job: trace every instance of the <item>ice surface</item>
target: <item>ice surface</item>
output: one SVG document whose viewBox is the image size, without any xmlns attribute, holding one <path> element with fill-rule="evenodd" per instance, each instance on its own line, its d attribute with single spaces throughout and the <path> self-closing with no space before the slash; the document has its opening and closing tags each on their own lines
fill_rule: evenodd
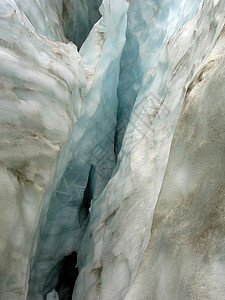
<svg viewBox="0 0 225 300">
<path fill-rule="evenodd" d="M 76 44 L 79 49 L 84 42 L 93 26 L 96 22 L 101 16 L 100 11 L 99 13 L 99 8 L 103 0 L 63 0 L 62 3 L 62 8 L 63 27 L 65 36 Z"/>
<path fill-rule="evenodd" d="M 224 233 L 222 229 L 224 225 L 223 211 L 224 201 L 224 184 L 223 180 L 224 174 L 224 135 L 224 87 L 223 81 L 225 72 L 224 57 L 224 31 L 212 32 L 207 27 L 209 23 L 203 23 L 199 27 L 207 31 L 206 40 L 209 36 L 218 37 L 215 45 L 200 65 L 197 73 L 192 80 L 187 91 L 183 108 L 174 136 L 171 148 L 170 155 L 157 205 L 155 209 L 153 223 L 151 231 L 152 235 L 144 254 L 136 277 L 125 299 L 185 299 L 224 299 Z M 214 7 L 208 3 L 203 9 L 199 17 L 203 20 L 202 16 L 207 12 L 212 16 L 217 16 L 217 20 L 221 19 L 220 15 L 224 9 L 224 2 Z M 215 28 L 221 28 L 221 24 L 214 21 Z"/>
<path fill-rule="evenodd" d="M 0 231 L 0 298 L 4 300 L 51 300 L 61 298 L 55 290 L 59 286 L 61 262 L 65 256 L 78 252 L 79 273 L 72 299 L 96 300 L 125 299 L 223 299 L 224 281 L 223 231 L 224 151 L 224 91 L 223 87 L 224 69 L 224 1 L 158 0 L 104 0 L 98 13 L 99 1 L 0 0 L 1 107 L 0 112 L 0 188 L 1 192 Z M 76 43 L 77 47 L 69 39 Z"/>
<path fill-rule="evenodd" d="M 117 166 L 116 173 L 92 208 L 89 224 L 79 252 L 79 261 L 81 270 L 74 294 L 74 299 L 82 298 L 87 299 L 145 299 L 151 299 L 151 295 L 154 291 L 154 299 L 166 299 L 168 290 L 166 285 L 156 288 L 156 280 L 154 274 L 166 274 L 165 278 L 171 276 L 167 271 L 167 257 L 163 258 L 158 268 L 152 273 L 151 265 L 148 261 L 148 254 L 142 260 L 142 256 L 150 238 L 152 220 L 163 180 L 173 136 L 180 114 L 183 102 L 190 89 L 191 83 L 194 77 L 204 65 L 224 25 L 223 8 L 223 1 L 218 8 L 215 3 L 203 2 L 196 15 L 175 34 L 169 40 L 165 38 L 166 46 L 160 44 L 158 49 L 160 55 L 148 51 L 149 45 L 143 41 L 139 49 L 144 64 L 139 68 L 143 74 L 143 81 L 138 92 L 134 97 L 136 99 L 124 138 L 121 150 L 118 158 L 119 162 Z M 185 14 L 179 13 L 178 16 L 182 16 L 181 20 L 174 23 L 181 25 Z M 184 182 L 185 174 L 178 174 L 179 181 Z M 193 284 L 193 295 L 189 299 L 193 299 L 195 294 L 199 295 Z M 137 61 L 137 53 L 134 53 L 134 59 L 139 66 L 142 60 Z M 174 185 L 171 185 L 169 192 L 172 198 Z M 183 284 L 187 286 L 190 281 L 186 278 Z M 172 287 L 177 284 L 177 279 L 174 279 Z M 176 299 L 176 295 L 172 294 L 170 299 Z M 177 225 L 174 217 L 174 231 Z M 171 25 L 171 30 L 175 33 L 175 28 Z M 153 259 L 157 252 L 151 253 Z M 192 2 L 185 2 L 188 7 Z M 173 8 L 174 13 L 180 11 Z M 152 288 L 148 287 L 151 280 Z M 155 60 L 151 61 L 152 54 Z M 182 298 L 181 293 L 177 299 Z M 134 20 L 140 20 L 137 16 Z M 220 297 L 220 289 L 217 296 Z M 150 40 L 152 35 L 148 35 Z M 195 9 L 194 5 L 192 13 Z"/>
<path fill-rule="evenodd" d="M 117 153 L 121 146 L 122 140 L 126 127 L 129 122 L 130 113 L 141 89 L 145 92 L 151 84 L 154 78 L 155 73 L 158 67 L 160 53 L 171 35 L 182 25 L 187 21 L 196 9 L 200 2 L 199 0 L 195 1 L 138 1 L 132 0 L 129 3 L 128 18 L 128 24 L 126 34 L 126 43 L 122 55 L 120 73 L 120 80 L 118 88 L 118 93 L 117 132 Z M 141 101 L 144 99 L 141 95 Z"/>
<path fill-rule="evenodd" d="M 0 299 L 26 299 L 29 260 L 33 246 L 35 250 L 35 240 L 41 211 L 44 201 L 44 196 L 48 188 L 52 183 L 53 177 L 57 178 L 67 163 L 66 146 L 71 136 L 73 128 L 79 115 L 83 100 L 80 94 L 85 87 L 85 73 L 80 56 L 72 43 L 67 44 L 50 40 L 44 36 L 37 34 L 36 30 L 23 12 L 14 1 L 0 1 L 1 65 L 0 71 L 1 81 L 1 108 L 0 112 L 1 126 L 0 152 L 1 170 L 1 210 L 0 225 L 1 229 L 0 266 L 1 271 L 0 288 Z M 56 163 L 59 158 L 58 168 L 56 171 Z M 61 149 L 61 157 L 58 156 Z"/>
<path fill-rule="evenodd" d="M 59 300 L 59 298 L 57 293 L 54 289 L 52 292 L 48 293 L 47 298 L 46 296 L 46 300 Z"/>
<path fill-rule="evenodd" d="M 93 200 L 99 196 L 109 179 L 113 168 L 115 164 L 114 145 L 114 130 L 116 122 L 116 116 L 117 100 L 116 89 L 118 85 L 119 75 L 119 65 L 121 53 L 125 42 L 126 16 L 127 4 L 120 1 L 105 1 L 100 9 L 103 16 L 97 24 L 86 42 L 82 47 L 81 52 L 83 61 L 85 65 L 87 76 L 90 74 L 88 86 L 89 90 L 85 98 L 78 122 L 74 128 L 71 140 L 70 149 L 72 156 L 71 160 L 63 176 L 51 198 L 49 207 L 45 209 L 42 218 L 41 232 L 35 257 L 32 264 L 29 295 L 30 299 L 39 293 L 54 288 L 55 279 L 45 284 L 48 277 L 59 260 L 73 251 L 78 251 L 85 224 L 80 224 L 79 219 L 84 218 L 79 216 L 80 208 L 90 171 L 92 165 L 91 182 Z M 93 57 L 89 58 L 90 43 L 92 43 Z M 119 31 L 121 37 L 116 37 Z M 96 71 L 92 74 L 93 67 Z M 118 21 L 115 23 L 116 17 L 118 17 Z M 60 247 L 63 243 L 64 247 Z"/>
</svg>

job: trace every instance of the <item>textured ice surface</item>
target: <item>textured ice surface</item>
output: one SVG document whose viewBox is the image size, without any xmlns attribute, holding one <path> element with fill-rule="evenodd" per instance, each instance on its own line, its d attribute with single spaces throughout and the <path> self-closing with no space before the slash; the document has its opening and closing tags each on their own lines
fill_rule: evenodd
<svg viewBox="0 0 225 300">
<path fill-rule="evenodd" d="M 63 0 L 62 3 L 62 9 L 63 27 L 65 36 L 76 44 L 79 49 L 87 37 L 91 29 L 96 22 L 101 16 L 99 11 L 99 7 L 103 0 Z"/>
<path fill-rule="evenodd" d="M 29 289 L 29 298 L 38 297 L 39 292 L 45 294 L 55 286 L 57 279 L 53 276 L 51 281 L 47 280 L 51 275 L 58 261 L 73 251 L 78 251 L 85 224 L 80 223 L 86 217 L 82 215 L 81 204 L 90 173 L 90 181 L 92 197 L 93 200 L 98 197 L 108 181 L 115 163 L 114 146 L 114 130 L 116 123 L 117 95 L 116 91 L 119 79 L 119 66 L 120 58 L 125 41 L 126 17 L 127 6 L 125 2 L 121 1 L 104 1 L 101 10 L 103 17 L 95 26 L 81 50 L 82 59 L 84 63 L 86 74 L 89 80 L 87 83 L 87 92 L 78 122 L 74 128 L 69 149 L 72 155 L 70 162 L 55 190 L 52 194 L 49 206 L 43 209 L 41 231 L 38 246 L 32 265 Z M 120 33 L 119 39 L 118 32 Z"/>
<path fill-rule="evenodd" d="M 224 217 L 223 213 L 224 201 L 224 83 L 225 76 L 224 47 L 225 37 L 223 31 L 212 50 L 209 54 L 190 84 L 181 115 L 174 135 L 167 167 L 162 187 L 154 214 L 151 237 L 142 259 L 137 276 L 125 299 L 216 299 L 223 300 L 224 296 L 225 285 L 224 280 L 225 273 L 224 258 Z M 224 10 L 224 5 L 215 8 L 214 12 L 220 12 Z"/>
<path fill-rule="evenodd" d="M 224 283 L 223 203 L 224 199 L 224 88 L 224 1 L 197 1 L 104 0 L 98 13 L 99 1 L 0 0 L 1 107 L 0 112 L 0 195 L 1 199 L 0 222 L 0 298 L 4 300 L 57 300 L 61 262 L 72 253 L 78 252 L 78 265 L 80 272 L 73 294 L 73 299 L 93 300 L 193 299 L 223 299 Z M 80 51 L 68 39 L 76 43 Z"/>
<path fill-rule="evenodd" d="M 122 55 L 120 73 L 120 80 L 118 88 L 118 107 L 117 118 L 118 122 L 117 127 L 117 153 L 121 146 L 123 136 L 126 126 L 129 122 L 129 118 L 134 104 L 139 94 L 144 93 L 150 86 L 154 77 L 159 61 L 159 56 L 163 47 L 166 43 L 171 35 L 182 25 L 187 21 L 196 9 L 200 1 L 141 1 L 129 0 L 128 21 L 126 35 L 126 43 Z M 138 101 L 144 100 L 142 94 Z"/>
<path fill-rule="evenodd" d="M 148 260 L 148 253 L 142 256 L 150 237 L 152 220 L 163 180 L 175 127 L 179 118 L 183 102 L 190 90 L 193 79 L 204 66 L 224 25 L 223 1 L 219 3 L 206 1 L 201 4 L 197 14 L 174 35 L 170 38 L 165 46 L 160 45 L 162 50 L 158 59 L 151 61 L 151 53 L 146 44 L 142 44 L 139 49 L 144 63 L 140 69 L 143 74 L 143 82 L 138 90 L 137 97 L 124 138 L 116 173 L 92 208 L 90 220 L 79 254 L 81 271 L 76 284 L 74 299 L 168 299 L 182 299 L 183 295 L 188 299 L 198 298 L 205 299 L 210 295 L 210 291 L 201 294 L 198 290 L 206 288 L 205 284 L 201 288 L 201 280 L 195 290 L 196 281 L 190 286 L 188 276 L 181 283 L 175 276 L 171 275 L 171 281 L 166 281 L 173 269 L 167 272 L 167 256 L 163 257 L 153 272 L 151 266 L 158 252 L 164 251 L 164 246 L 157 245 L 155 252 L 150 253 L 152 261 Z M 222 284 L 218 283 L 219 288 L 210 299 L 221 297 Z M 174 213 L 172 233 L 179 229 L 178 221 Z M 176 176 L 184 188 L 186 184 L 183 175 L 178 173 Z M 171 184 L 168 192 L 172 202 L 175 185 Z M 181 288 L 178 296 L 170 290 Z M 159 276 L 165 277 L 165 281 L 158 283 Z M 174 272 L 179 275 L 179 267 L 182 268 L 182 262 Z M 194 274 L 195 267 L 191 264 L 189 268 Z M 193 125 L 185 122 L 186 128 Z M 178 13 L 177 7 L 171 11 Z M 172 246 L 176 246 L 175 238 Z M 185 16 L 180 12 L 181 19 Z M 175 177 L 174 172 L 170 177 Z M 169 242 L 165 247 L 170 247 Z M 187 291 L 182 294 L 182 289 Z M 140 64 L 135 57 L 136 63 Z M 173 261 L 172 266 L 177 262 Z M 201 258 L 196 256 L 196 260 Z M 183 24 L 178 22 L 174 24 Z M 171 26 L 171 30 L 175 27 Z"/>
<path fill-rule="evenodd" d="M 0 1 L 1 66 L 0 70 L 1 82 L 1 91 L 0 130 L 1 134 L 0 145 L 1 200 L 0 225 L 1 230 L 0 263 L 1 274 L 0 285 L 0 299 L 25 299 L 27 290 L 28 266 L 31 249 L 35 245 L 34 238 L 38 225 L 44 197 L 47 189 L 52 182 L 54 176 L 58 176 L 67 163 L 67 157 L 65 153 L 66 145 L 70 139 L 73 128 L 79 115 L 83 100 L 80 93 L 85 86 L 85 74 L 80 57 L 72 43 L 67 44 L 50 40 L 44 36 L 38 35 L 36 30 L 14 1 Z M 56 164 L 61 148 L 61 158 L 57 171 Z"/>
</svg>

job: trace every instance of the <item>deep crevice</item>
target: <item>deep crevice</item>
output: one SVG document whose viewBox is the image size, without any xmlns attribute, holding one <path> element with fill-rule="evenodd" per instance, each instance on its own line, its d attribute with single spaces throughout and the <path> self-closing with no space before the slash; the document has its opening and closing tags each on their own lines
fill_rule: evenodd
<svg viewBox="0 0 225 300">
<path fill-rule="evenodd" d="M 115 133 L 115 144 L 114 149 L 116 157 L 117 157 L 120 151 L 122 144 L 124 135 L 129 122 L 132 111 L 134 105 L 140 88 L 142 83 L 143 74 L 141 68 L 141 62 L 139 52 L 139 46 L 138 41 L 136 35 L 131 32 L 130 27 L 131 27 L 129 19 L 129 10 L 128 13 L 128 24 L 126 34 L 126 42 L 124 46 L 121 58 L 120 63 L 119 84 L 117 88 L 118 105 L 117 114 L 117 121 Z"/>
<path fill-rule="evenodd" d="M 72 299 L 72 295 L 75 283 L 78 276 L 78 268 L 76 267 L 77 259 L 77 254 L 74 250 L 70 255 L 64 257 L 64 258 L 61 262 L 61 267 L 59 273 L 58 282 L 55 289 L 58 292 L 59 300 L 70 300 Z"/>
<path fill-rule="evenodd" d="M 79 214 L 79 222 L 81 227 L 87 218 L 89 214 L 89 209 L 91 204 L 91 200 L 93 197 L 93 195 L 91 185 L 91 180 L 93 172 L 94 166 L 92 165 L 89 173 L 87 185 L 85 189 L 82 202 L 80 207 Z"/>
<path fill-rule="evenodd" d="M 63 24 L 64 34 L 67 39 L 71 41 L 76 45 L 79 50 L 95 23 L 100 19 L 101 15 L 99 12 L 99 8 L 103 0 L 64 0 L 63 3 L 62 12 Z"/>
</svg>

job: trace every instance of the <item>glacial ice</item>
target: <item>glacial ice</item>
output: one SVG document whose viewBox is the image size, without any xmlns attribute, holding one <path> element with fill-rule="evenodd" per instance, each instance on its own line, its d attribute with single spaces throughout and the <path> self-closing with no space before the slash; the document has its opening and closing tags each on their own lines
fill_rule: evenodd
<svg viewBox="0 0 225 300">
<path fill-rule="evenodd" d="M 1 193 L 0 230 L 0 300 L 81 299 L 88 300 L 133 299 L 224 299 L 224 226 L 223 222 L 224 176 L 224 91 L 223 87 L 224 69 L 224 0 L 184 0 L 180 1 L 144 0 L 98 0 L 57 0 L 0 0 L 1 109 L 0 114 L 0 187 Z M 60 274 L 74 272 L 76 264 L 79 271 L 72 297 L 73 281 L 63 282 Z M 67 258 L 74 271 L 64 267 Z"/>
<path fill-rule="evenodd" d="M 83 62 L 89 61 L 89 56 L 90 42 L 92 45 L 92 49 L 96 49 L 96 53 L 92 59 L 91 67 L 87 65 L 87 72 L 90 72 L 91 87 L 86 97 L 77 123 L 74 129 L 71 139 L 70 151 L 72 152 L 72 158 L 61 180 L 52 196 L 48 209 L 43 210 L 46 215 L 42 217 L 41 235 L 32 268 L 30 279 L 30 299 L 40 292 L 50 290 L 54 287 L 55 282 L 55 278 L 45 286 L 46 281 L 48 276 L 59 260 L 73 251 L 78 251 L 83 231 L 83 224 L 79 224 L 79 213 L 80 207 L 92 164 L 94 166 L 91 180 L 93 199 L 97 198 L 106 184 L 111 174 L 112 169 L 115 164 L 115 156 L 113 151 L 114 137 L 114 129 L 116 121 L 115 115 L 117 102 L 116 88 L 118 84 L 119 64 L 121 54 L 125 40 L 126 18 L 126 3 L 119 1 L 115 1 L 112 3 L 106 1 L 101 8 L 103 17 L 96 25 L 92 32 L 93 36 L 89 37 L 86 44 L 83 45 L 81 50 Z M 121 32 L 121 36 L 117 43 L 114 42 L 117 32 Z M 120 14 L 122 21 L 115 22 L 115 14 L 118 18 Z M 104 16 L 108 14 L 110 8 L 110 14 L 106 20 Z M 95 67 L 95 73 L 93 78 L 92 71 Z M 104 116 L 107 116 L 107 124 L 105 122 Z M 46 256 L 51 258 L 46 262 Z M 65 247 L 59 247 L 63 243 Z M 101 150 L 100 157 L 97 155 Z M 108 83 L 103 85 L 103 81 Z M 60 230 L 61 226 L 65 230 Z"/>
<path fill-rule="evenodd" d="M 65 36 L 70 40 L 74 42 L 79 49 L 82 45 L 86 39 L 91 29 L 98 19 L 100 19 L 101 15 L 99 11 L 99 8 L 103 0 L 93 0 L 95 1 L 85 0 L 82 1 L 78 0 L 63 0 L 62 3 L 62 8 L 63 28 Z"/>
<path fill-rule="evenodd" d="M 0 70 L 1 78 L 1 108 L 0 112 L 1 126 L 0 154 L 1 168 L 1 212 L 0 225 L 1 231 L 0 254 L 1 260 L 0 299 L 25 299 L 28 287 L 28 279 L 29 263 L 32 251 L 35 246 L 40 219 L 40 215 L 44 201 L 44 196 L 49 186 L 53 189 L 55 184 L 52 180 L 60 176 L 60 169 L 66 167 L 67 161 L 66 149 L 74 126 L 79 115 L 83 100 L 80 93 L 84 89 L 86 80 L 83 66 L 79 55 L 74 44 L 70 43 L 55 42 L 38 33 L 25 14 L 14 1 L 0 1 L 1 26 L 1 66 Z M 56 170 L 57 159 L 59 162 L 58 170 Z M 63 155 L 59 157 L 60 148 Z"/>
</svg>

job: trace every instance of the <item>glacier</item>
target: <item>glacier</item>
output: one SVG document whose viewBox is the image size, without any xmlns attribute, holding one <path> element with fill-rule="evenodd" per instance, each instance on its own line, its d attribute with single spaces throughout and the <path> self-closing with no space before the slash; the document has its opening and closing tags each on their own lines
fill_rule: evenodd
<svg viewBox="0 0 225 300">
<path fill-rule="evenodd" d="M 0 300 L 11 300 L 94 300 L 203 299 L 224 299 L 224 151 L 224 47 L 225 0 L 139 0 L 58 0 L 0 0 L 0 46 L 1 68 L 0 133 Z"/>
</svg>

